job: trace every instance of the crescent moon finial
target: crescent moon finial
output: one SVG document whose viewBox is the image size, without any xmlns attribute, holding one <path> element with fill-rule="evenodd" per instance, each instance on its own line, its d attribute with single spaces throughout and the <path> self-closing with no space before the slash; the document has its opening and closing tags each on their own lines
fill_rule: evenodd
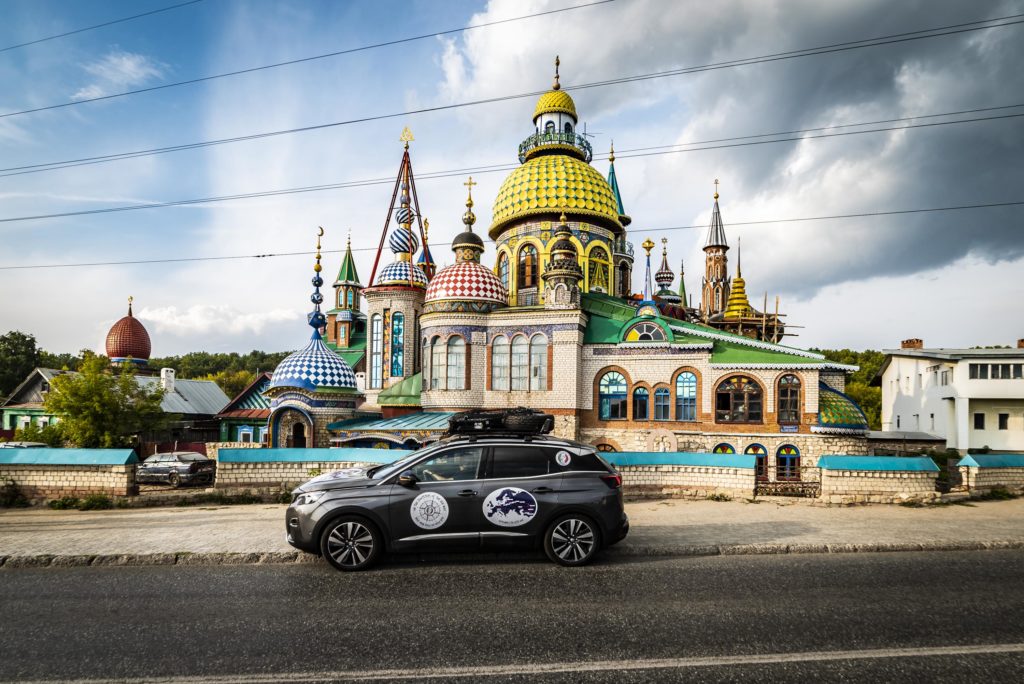
<svg viewBox="0 0 1024 684">
<path fill-rule="evenodd" d="M 318 236 L 321 236 L 321 238 L 324 234 L 324 228 L 323 230 L 322 226 L 318 226 Z"/>
</svg>

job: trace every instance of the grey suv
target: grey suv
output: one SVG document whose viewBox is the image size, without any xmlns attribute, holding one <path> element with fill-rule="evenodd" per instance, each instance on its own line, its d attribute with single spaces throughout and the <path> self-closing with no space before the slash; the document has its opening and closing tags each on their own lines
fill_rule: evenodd
<svg viewBox="0 0 1024 684">
<path fill-rule="evenodd" d="M 395 463 L 363 469 L 342 470 L 317 477 L 296 489 L 286 515 L 287 542 L 300 550 L 324 556 L 337 570 L 363 570 L 377 561 L 383 552 L 471 550 L 542 546 L 549 558 L 560 565 L 575 566 L 587 564 L 601 548 L 624 539 L 630 526 L 623 505 L 621 476 L 588 445 L 541 435 L 454 435 L 413 453 Z"/>
</svg>

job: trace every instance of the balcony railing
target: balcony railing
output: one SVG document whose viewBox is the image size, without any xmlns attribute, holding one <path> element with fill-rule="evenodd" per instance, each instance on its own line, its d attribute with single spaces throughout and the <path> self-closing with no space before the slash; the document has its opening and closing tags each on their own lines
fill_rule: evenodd
<svg viewBox="0 0 1024 684">
<path fill-rule="evenodd" d="M 633 257 L 634 253 L 634 247 L 632 243 L 623 239 L 614 240 L 613 247 L 613 254 Z"/>
<path fill-rule="evenodd" d="M 555 132 L 548 133 L 536 133 L 526 138 L 519 146 L 519 159 L 521 163 L 526 161 L 528 154 L 533 150 L 551 145 L 571 146 L 582 152 L 585 161 L 589 163 L 592 159 L 592 149 L 590 143 L 582 136 L 573 133 Z"/>
</svg>

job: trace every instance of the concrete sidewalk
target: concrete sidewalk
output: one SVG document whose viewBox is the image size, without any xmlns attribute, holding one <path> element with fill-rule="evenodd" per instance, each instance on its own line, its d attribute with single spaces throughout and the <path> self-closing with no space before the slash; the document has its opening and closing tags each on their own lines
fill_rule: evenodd
<svg viewBox="0 0 1024 684">
<path fill-rule="evenodd" d="M 1024 548 L 1024 499 L 919 508 L 894 506 L 820 507 L 783 498 L 752 503 L 673 500 L 633 502 L 626 505 L 633 526 L 627 539 L 607 552 L 612 556 L 652 556 L 775 553 L 820 553 L 916 550 L 965 550 L 995 548 Z M 233 506 L 92 511 L 9 510 L 0 512 L 0 565 L 6 568 L 57 565 L 202 564 L 293 562 L 316 559 L 291 549 L 284 540 L 284 505 Z"/>
</svg>

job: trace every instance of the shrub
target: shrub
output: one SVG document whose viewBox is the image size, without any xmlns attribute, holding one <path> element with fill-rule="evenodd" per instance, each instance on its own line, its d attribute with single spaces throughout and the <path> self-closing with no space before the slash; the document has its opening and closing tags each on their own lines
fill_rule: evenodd
<svg viewBox="0 0 1024 684">
<path fill-rule="evenodd" d="M 322 473 L 321 469 L 317 468 L 313 468 L 308 470 L 307 475 L 308 477 L 313 478 L 320 476 Z"/>
<path fill-rule="evenodd" d="M 1018 498 L 1018 495 L 1015 494 L 1002 487 L 995 487 L 989 491 L 974 498 L 978 499 L 976 500 L 989 501 L 1009 500 Z"/>
<path fill-rule="evenodd" d="M 64 510 L 77 509 L 81 502 L 77 497 L 70 496 L 66 496 L 59 499 L 49 501 L 48 505 L 51 509 L 58 510 Z"/>
<path fill-rule="evenodd" d="M 722 493 L 716 493 L 706 496 L 707 500 L 719 502 L 725 502 L 732 501 L 732 497 L 726 494 Z"/>
<path fill-rule="evenodd" d="M 90 510 L 103 510 L 112 509 L 114 506 L 113 502 L 108 495 L 96 493 L 98 494 L 91 494 L 81 501 L 77 509 L 83 511 Z"/>
<path fill-rule="evenodd" d="M 21 491 L 17 484 L 11 480 L 7 480 L 0 488 L 0 507 L 10 508 L 11 507 L 26 507 L 30 505 L 28 500 Z"/>
</svg>

